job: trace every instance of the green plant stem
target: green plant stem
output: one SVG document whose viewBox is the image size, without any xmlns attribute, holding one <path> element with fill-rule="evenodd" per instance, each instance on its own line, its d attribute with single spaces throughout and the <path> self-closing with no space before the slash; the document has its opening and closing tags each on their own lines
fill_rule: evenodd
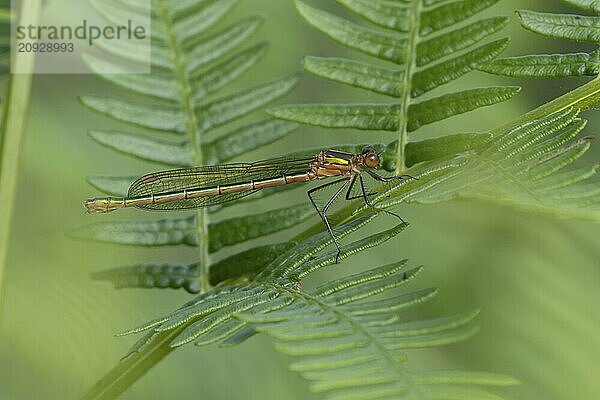
<svg viewBox="0 0 600 400">
<path fill-rule="evenodd" d="M 182 328 L 178 328 L 171 331 L 160 333 L 149 343 L 147 348 L 142 351 L 134 353 L 123 359 L 81 397 L 81 400 L 114 399 L 120 395 L 147 372 L 160 361 L 173 351 L 170 342 L 181 332 Z"/>
<path fill-rule="evenodd" d="M 10 23 L 13 16 L 12 17 L 11 10 L 9 9 L 4 8 L 0 9 L 0 23 Z"/>
<path fill-rule="evenodd" d="M 519 127 L 528 122 L 548 116 L 557 112 L 571 107 L 577 109 L 584 111 L 600 103 L 600 76 L 593 80 L 549 102 L 544 104 L 533 110 L 505 124 L 491 130 L 489 133 L 493 136 L 504 133 Z"/>
<path fill-rule="evenodd" d="M 410 379 L 407 372 L 404 368 L 404 364 L 398 361 L 396 356 L 386 349 L 385 345 L 381 342 L 380 338 L 368 331 L 363 324 L 359 323 L 356 319 L 345 313 L 341 312 L 333 306 L 310 294 L 298 291 L 280 285 L 275 284 L 268 285 L 281 292 L 285 292 L 292 297 L 298 298 L 307 303 L 318 307 L 325 312 L 336 316 L 339 321 L 345 321 L 357 332 L 376 348 L 376 351 L 383 355 L 383 359 L 392 371 L 398 375 L 398 379 L 406 380 Z"/>
<path fill-rule="evenodd" d="M 112 369 L 95 385 L 83 395 L 82 400 L 101 400 L 115 399 L 152 368 L 174 350 L 170 343 L 179 333 L 181 329 L 171 331 L 158 334 L 143 351 L 135 353 L 123 360 Z M 158 0 L 157 5 L 157 13 L 159 18 L 163 23 L 164 29 L 175 66 L 174 73 L 180 91 L 182 108 L 186 116 L 186 128 L 192 150 L 192 157 L 197 165 L 203 165 L 202 155 L 198 133 L 198 123 L 194 108 L 190 80 L 186 70 L 183 50 L 173 31 L 171 17 L 165 0 Z M 208 254 L 208 216 L 205 209 L 199 209 L 196 215 L 197 229 L 200 257 L 200 276 L 201 294 L 210 290 L 209 275 L 210 260 Z"/>
<path fill-rule="evenodd" d="M 409 33 L 408 52 L 410 59 L 407 60 L 402 79 L 402 89 L 400 97 L 400 105 L 398 131 L 398 141 L 396 159 L 396 175 L 402 174 L 406 169 L 406 146 L 408 142 L 408 116 L 411 99 L 411 92 L 413 71 L 416 67 L 416 50 L 419 33 L 419 24 L 421 9 L 421 1 L 413 1 L 411 9 L 411 29 Z"/>
<path fill-rule="evenodd" d="M 175 65 L 174 74 L 177 81 L 181 97 L 181 105 L 186 117 L 186 132 L 189 138 L 192 157 L 196 165 L 204 165 L 199 137 L 198 128 L 198 123 L 194 108 L 194 101 L 192 95 L 192 86 L 186 70 L 185 58 L 180 44 L 175 36 L 172 25 L 171 17 L 167 6 L 163 0 L 157 2 L 159 16 L 163 23 L 169 47 L 172 52 L 173 61 Z M 200 208 L 197 212 L 196 217 L 197 229 L 196 233 L 199 245 L 199 258 L 200 272 L 199 276 L 201 293 L 210 290 L 209 275 L 209 270 L 210 262 L 208 248 L 208 215 L 205 208 Z"/>
<path fill-rule="evenodd" d="M 3 279 L 10 239 L 10 228 L 17 184 L 17 177 L 21 144 L 24 133 L 28 108 L 35 61 L 34 53 L 14 53 L 13 68 L 22 73 L 9 76 L 7 95 L 5 102 L 2 124 L 2 129 L 0 133 L 0 308 L 1 310 Z M 42 0 L 23 0 L 20 12 L 22 21 L 28 24 L 38 20 Z"/>
</svg>

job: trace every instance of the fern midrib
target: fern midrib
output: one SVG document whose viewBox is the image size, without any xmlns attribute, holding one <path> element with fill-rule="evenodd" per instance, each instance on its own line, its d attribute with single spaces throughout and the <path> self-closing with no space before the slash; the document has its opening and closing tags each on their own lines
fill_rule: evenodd
<svg viewBox="0 0 600 400">
<path fill-rule="evenodd" d="M 9 9 L 4 8 L 0 9 L 0 23 L 10 23 L 13 16 L 10 9 Z"/>
<path fill-rule="evenodd" d="M 411 28 L 408 39 L 407 52 L 409 58 L 404 69 L 401 86 L 400 103 L 398 139 L 396 161 L 396 174 L 398 175 L 406 170 L 406 157 L 405 153 L 408 140 L 408 115 L 411 102 L 411 90 L 413 74 L 416 67 L 416 53 L 419 36 L 419 31 L 420 27 L 419 20 L 419 16 L 421 12 L 421 0 L 413 0 L 411 10 Z"/>
<path fill-rule="evenodd" d="M 147 351 L 139 352 L 133 354 L 121 361 L 83 395 L 80 400 L 108 400 L 117 398 L 137 380 L 161 360 L 174 350 L 170 345 L 171 341 L 183 330 L 183 326 L 171 331 L 158 334 L 163 337 L 150 343 L 151 348 Z"/>
<path fill-rule="evenodd" d="M 152 341 L 146 351 L 135 353 L 115 367 L 96 385 L 85 394 L 81 399 L 113 399 L 117 397 L 160 361 L 175 349 L 169 345 L 184 327 L 160 334 L 160 339 Z M 163 23 L 167 45 L 172 55 L 172 59 L 175 67 L 173 71 L 181 96 L 181 105 L 186 118 L 186 132 L 189 138 L 193 160 L 199 165 L 203 163 L 198 134 L 198 124 L 194 108 L 190 80 L 185 67 L 186 65 L 183 50 L 174 33 L 171 17 L 166 0 L 156 0 L 158 19 Z M 200 281 L 201 293 L 205 293 L 210 289 L 209 278 L 208 234 L 208 217 L 205 209 L 200 209 L 197 213 L 197 228 L 196 233 L 199 245 L 200 257 Z"/>
<path fill-rule="evenodd" d="M 529 195 L 534 200 L 540 203 L 542 203 L 534 191 L 530 190 L 528 186 L 520 181 L 517 177 L 497 163 L 478 154 L 474 154 L 474 158 L 484 164 L 489 166 L 502 176 Z"/>
<path fill-rule="evenodd" d="M 311 295 L 309 293 L 293 290 L 287 287 L 273 283 L 265 284 L 265 286 L 270 287 L 280 292 L 286 292 L 294 297 L 302 299 L 308 303 L 316 305 L 325 311 L 333 314 L 338 318 L 347 322 L 351 325 L 353 329 L 367 339 L 383 356 L 385 360 L 396 373 L 403 379 L 411 379 L 407 372 L 388 351 L 378 338 L 365 329 L 360 323 L 326 303 Z"/>
<path fill-rule="evenodd" d="M 176 79 L 181 97 L 181 104 L 186 120 L 186 133 L 189 139 L 190 145 L 191 156 L 196 165 L 203 165 L 203 157 L 200 145 L 198 130 L 198 123 L 194 108 L 195 104 L 192 94 L 192 86 L 186 68 L 186 62 L 183 50 L 173 30 L 173 26 L 170 14 L 165 0 L 158 0 L 158 14 L 163 24 L 167 44 L 172 56 L 175 67 L 173 71 Z M 196 220 L 197 228 L 196 233 L 200 255 L 200 272 L 199 276 L 200 284 L 200 293 L 204 293 L 210 290 L 209 277 L 209 268 L 210 262 L 208 248 L 208 215 L 205 208 L 199 208 L 196 213 Z"/>
<path fill-rule="evenodd" d="M 600 76 L 593 80 L 549 102 L 545 103 L 533 110 L 511 121 L 488 132 L 493 137 L 517 128 L 534 120 L 541 119 L 555 113 L 572 107 L 584 111 L 600 103 Z"/>
</svg>

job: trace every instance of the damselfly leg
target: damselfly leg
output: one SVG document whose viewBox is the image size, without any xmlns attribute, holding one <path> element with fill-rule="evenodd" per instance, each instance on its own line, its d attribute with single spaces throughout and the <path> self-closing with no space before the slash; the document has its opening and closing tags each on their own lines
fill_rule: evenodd
<svg viewBox="0 0 600 400">
<path fill-rule="evenodd" d="M 326 226 L 332 238 L 337 250 L 336 263 L 338 263 L 341 252 L 339 244 L 328 219 L 326 213 L 329 208 L 337 198 L 343 191 L 345 187 L 350 183 L 350 179 L 345 177 L 319 186 L 311 189 L 307 192 L 309 199 Z M 341 183 L 341 182 L 345 182 L 343 184 L 327 202 L 321 210 L 316 203 L 313 194 L 328 187 Z"/>
<path fill-rule="evenodd" d="M 365 193 L 364 188 L 362 188 L 361 193 L 357 195 L 352 195 L 352 191 L 356 182 L 357 178 L 361 176 L 358 174 L 354 174 L 352 178 L 351 179 L 350 185 L 346 194 L 346 195 L 345 199 L 349 201 L 364 197 Z M 370 192 L 365 194 L 367 195 L 365 196 L 372 196 L 377 194 L 377 192 Z"/>
<path fill-rule="evenodd" d="M 367 169 L 366 172 L 372 177 L 376 180 L 380 182 L 387 183 L 395 180 L 407 178 L 418 180 L 418 178 L 408 174 L 404 174 L 387 177 L 384 177 L 371 170 Z"/>
<path fill-rule="evenodd" d="M 358 173 L 352 173 L 352 175 L 321 185 L 309 190 L 307 194 L 313 206 L 323 221 L 333 240 L 333 242 L 337 250 L 336 263 L 338 263 L 341 252 L 340 246 L 334 233 L 333 229 L 327 216 L 327 211 L 339 197 L 347 186 L 347 190 L 345 196 L 345 200 L 352 200 L 362 198 L 367 206 L 397 218 L 403 223 L 406 223 L 399 215 L 390 211 L 384 209 L 380 209 L 374 206 L 368 197 L 377 194 L 377 192 L 368 192 L 362 175 Z M 313 198 L 313 194 L 326 188 L 343 183 L 321 209 Z M 409 175 L 402 175 L 390 177 L 383 177 L 369 170 L 366 170 L 374 179 L 380 182 L 390 182 L 394 180 L 401 179 L 408 177 L 417 179 Z M 352 191 L 358 179 L 360 187 L 360 194 L 353 196 Z"/>
<path fill-rule="evenodd" d="M 385 209 L 378 208 L 374 206 L 368 196 L 374 193 L 367 193 L 362 175 L 357 174 L 359 180 L 361 191 L 361 196 L 356 196 L 363 198 L 366 205 L 378 211 L 380 211 L 397 218 L 403 223 L 406 223 L 401 216 L 393 212 L 389 211 Z M 386 178 L 377 176 L 382 179 L 387 179 L 387 182 L 397 179 L 403 179 L 401 178 L 406 175 L 400 175 L 402 176 L 397 176 Z"/>
</svg>

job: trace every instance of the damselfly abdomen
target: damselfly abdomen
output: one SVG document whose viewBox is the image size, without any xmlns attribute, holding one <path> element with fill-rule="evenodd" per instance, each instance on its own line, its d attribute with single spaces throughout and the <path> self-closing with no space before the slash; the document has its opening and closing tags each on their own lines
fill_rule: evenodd
<svg viewBox="0 0 600 400">
<path fill-rule="evenodd" d="M 130 186 L 127 197 L 100 197 L 86 200 L 84 203 L 89 213 L 107 213 L 121 208 L 132 207 L 153 210 L 177 210 L 213 206 L 244 197 L 262 189 L 300 182 L 305 182 L 334 177 L 339 179 L 311 189 L 307 193 L 310 200 L 325 224 L 339 252 L 339 246 L 327 217 L 327 211 L 338 197 L 346 190 L 346 201 L 362 197 L 367 205 L 371 205 L 361 172 L 365 172 L 377 181 L 385 182 L 410 176 L 404 175 L 388 177 L 379 176 L 375 171 L 381 167 L 380 157 L 373 149 L 367 148 L 361 153 L 354 154 L 335 150 L 324 150 L 313 156 L 307 157 L 285 157 L 265 160 L 252 163 L 240 163 L 179 169 L 152 173 L 139 178 Z M 313 196 L 315 192 L 336 184 L 342 185 L 323 207 L 318 207 Z M 353 197 L 352 192 L 357 180 L 360 186 L 360 194 Z"/>
</svg>

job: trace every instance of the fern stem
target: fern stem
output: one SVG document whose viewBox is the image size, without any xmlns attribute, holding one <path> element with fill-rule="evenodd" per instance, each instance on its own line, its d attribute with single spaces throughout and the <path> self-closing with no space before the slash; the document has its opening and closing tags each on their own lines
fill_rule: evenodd
<svg viewBox="0 0 600 400">
<path fill-rule="evenodd" d="M 493 136 L 510 131 L 534 120 L 543 118 L 562 110 L 570 108 L 579 109 L 584 111 L 600 103 L 600 76 L 593 80 L 551 101 L 546 103 L 531 111 L 513 120 L 488 132 Z"/>
<path fill-rule="evenodd" d="M 6 9 L 2 8 L 4 9 L 0 9 L 0 23 L 10 23 L 13 16 L 10 9 Z"/>
<path fill-rule="evenodd" d="M 117 398 L 134 383 L 155 365 L 159 362 L 174 350 L 170 345 L 171 341 L 181 332 L 182 328 L 178 328 L 171 331 L 156 334 L 159 336 L 148 344 L 149 347 L 139 352 L 134 353 L 125 358 L 105 375 L 81 397 L 81 400 L 105 400 Z"/>
<path fill-rule="evenodd" d="M 406 62 L 402 80 L 402 90 L 399 98 L 401 103 L 400 106 L 398 139 L 396 159 L 396 174 L 398 175 L 406 170 L 406 146 L 408 142 L 408 115 L 411 99 L 412 76 L 416 67 L 416 51 L 419 35 L 419 22 L 421 10 L 421 0 L 416 0 L 412 2 L 410 20 L 411 18 L 411 27 L 408 38 L 407 54 L 410 59 Z"/>
<path fill-rule="evenodd" d="M 143 351 L 137 352 L 124 359 L 110 371 L 93 387 L 83 396 L 81 400 L 104 400 L 115 399 L 132 385 L 148 371 L 174 350 L 170 343 L 180 332 L 182 328 L 158 334 L 157 338 L 153 339 Z M 164 0 L 158 0 L 156 4 L 158 17 L 162 21 L 168 46 L 171 51 L 174 65 L 174 75 L 177 81 L 181 98 L 181 105 L 186 117 L 186 129 L 190 141 L 193 161 L 198 165 L 204 164 L 200 145 L 198 123 L 195 112 L 190 80 L 186 70 L 185 58 L 180 44 L 173 31 L 171 16 L 167 4 Z M 208 216 L 205 209 L 200 209 L 196 214 L 197 229 L 196 233 L 198 239 L 200 255 L 200 277 L 201 293 L 207 292 L 210 288 L 209 278 L 208 233 Z"/>
<path fill-rule="evenodd" d="M 275 284 L 268 284 L 265 286 L 270 286 L 279 291 L 280 292 L 285 291 L 294 297 L 299 298 L 310 304 L 314 304 L 327 313 L 335 315 L 338 320 L 344 320 L 357 332 L 358 332 L 382 354 L 383 358 L 387 363 L 400 377 L 399 381 L 404 381 L 410 379 L 407 372 L 394 356 L 388 351 L 383 343 L 375 336 L 367 330 L 365 328 L 361 323 L 350 317 L 350 315 L 340 312 L 340 311 L 306 292 L 293 290 L 290 288 Z"/>
<path fill-rule="evenodd" d="M 10 228 L 15 197 L 21 144 L 24 133 L 34 67 L 34 53 L 14 53 L 13 68 L 22 73 L 9 75 L 8 90 L 3 114 L 2 127 L 0 134 L 0 276 L 0 306 L 2 297 L 3 278 L 10 239 Z M 23 0 L 20 11 L 21 19 L 29 24 L 38 20 L 41 9 L 42 0 Z"/>
<path fill-rule="evenodd" d="M 186 130 L 189 138 L 192 158 L 196 165 L 203 165 L 203 159 L 199 137 L 198 123 L 194 108 L 194 101 L 192 95 L 192 86 L 186 68 L 185 58 L 182 48 L 173 31 L 171 17 L 167 6 L 163 0 L 158 1 L 158 13 L 164 25 L 167 43 L 171 51 L 173 60 L 175 67 L 173 72 L 177 81 L 181 97 L 181 105 L 186 117 Z M 200 256 L 200 272 L 199 276 L 201 293 L 210 290 L 209 277 L 209 266 L 210 264 L 208 248 L 208 216 L 205 208 L 199 208 L 196 214 L 197 229 L 196 234 L 198 239 Z"/>
</svg>

